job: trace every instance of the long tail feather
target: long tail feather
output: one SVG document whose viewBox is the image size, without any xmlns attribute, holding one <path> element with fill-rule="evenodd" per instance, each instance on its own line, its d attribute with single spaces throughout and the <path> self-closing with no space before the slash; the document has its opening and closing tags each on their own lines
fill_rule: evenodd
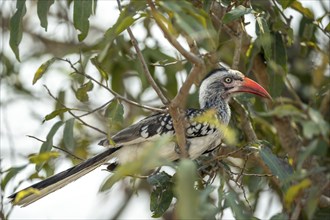
<svg viewBox="0 0 330 220">
<path fill-rule="evenodd" d="M 120 148 L 109 148 L 109 149 L 77 165 L 59 173 L 48 178 L 42 181 L 32 185 L 9 196 L 13 204 L 22 206 L 23 207 L 28 205 L 59 189 L 76 180 L 90 172 L 106 162 L 112 158 L 112 154 Z M 21 191 L 26 191 L 31 188 L 35 189 L 40 192 L 36 193 L 32 192 L 28 194 L 23 196 L 18 202 L 16 198 Z"/>
</svg>

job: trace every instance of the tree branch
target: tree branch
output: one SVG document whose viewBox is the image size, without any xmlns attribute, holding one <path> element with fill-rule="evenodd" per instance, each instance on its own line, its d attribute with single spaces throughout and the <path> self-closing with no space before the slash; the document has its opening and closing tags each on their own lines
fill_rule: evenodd
<svg viewBox="0 0 330 220">
<path fill-rule="evenodd" d="M 152 0 L 147 0 L 151 10 L 151 13 L 156 22 L 158 26 L 162 31 L 164 35 L 164 36 L 172 45 L 174 47 L 190 62 L 196 65 L 201 65 L 203 61 L 199 58 L 199 57 L 183 48 L 181 44 L 169 33 L 165 25 L 160 18 L 160 17 Z"/>
<path fill-rule="evenodd" d="M 90 125 L 84 121 L 79 117 L 74 114 L 71 110 L 68 110 L 68 113 L 74 117 L 75 119 L 79 120 L 82 124 L 99 132 L 105 135 L 107 135 L 107 133 L 91 125 Z M 61 101 L 52 94 L 46 85 L 44 85 L 45 88 L 50 96 L 59 103 L 65 108 L 67 108 Z"/>
<path fill-rule="evenodd" d="M 137 41 L 130 27 L 129 28 L 128 26 L 127 31 L 129 35 L 133 46 L 141 63 L 145 75 L 148 81 L 156 92 L 164 105 L 166 105 L 170 102 L 169 101 L 164 95 L 161 90 L 156 83 L 151 75 L 145 60 L 142 54 L 140 49 L 139 49 Z M 117 0 L 118 7 L 120 11 L 122 11 L 122 7 L 120 1 L 121 0 Z"/>
<path fill-rule="evenodd" d="M 67 150 L 53 145 L 52 147 L 59 150 L 64 152 L 72 157 L 81 161 L 83 161 L 85 160 L 75 155 L 71 152 Z M 43 143 L 46 142 L 36 137 L 29 135 L 26 136 L 33 139 L 34 139 Z"/>
<path fill-rule="evenodd" d="M 153 111 L 158 112 L 166 113 L 167 111 L 163 109 L 152 107 L 140 104 L 134 101 L 128 99 L 122 96 L 108 87 L 104 85 L 89 75 L 78 70 L 71 61 L 66 59 L 58 58 L 58 59 L 66 62 L 69 63 L 70 67 L 78 74 L 83 76 L 91 80 L 100 86 L 108 91 L 114 96 L 118 99 L 123 101 L 129 104 L 136 106 Z"/>
<path fill-rule="evenodd" d="M 151 13 L 156 22 L 158 26 L 162 31 L 165 37 L 172 46 L 176 49 L 190 62 L 194 65 L 190 73 L 180 89 L 178 93 L 175 97 L 171 102 L 169 106 L 169 112 L 172 116 L 173 124 L 176 134 L 177 142 L 180 148 L 182 158 L 183 157 L 189 157 L 188 153 L 186 149 L 186 144 L 187 146 L 185 135 L 186 130 L 185 125 L 185 111 L 183 110 L 185 107 L 187 97 L 190 89 L 193 83 L 195 83 L 200 75 L 204 75 L 205 66 L 204 61 L 193 53 L 186 50 L 182 46 L 168 31 L 165 25 L 160 18 L 160 17 L 152 0 L 147 0 L 151 10 Z M 197 47 L 198 46 L 194 45 L 195 52 L 197 52 Z"/>
</svg>

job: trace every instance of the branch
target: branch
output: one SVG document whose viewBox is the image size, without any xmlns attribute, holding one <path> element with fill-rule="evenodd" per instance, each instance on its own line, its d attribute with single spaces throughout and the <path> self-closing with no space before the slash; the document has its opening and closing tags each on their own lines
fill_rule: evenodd
<svg viewBox="0 0 330 220">
<path fill-rule="evenodd" d="M 151 10 L 151 13 L 157 24 L 162 31 L 165 37 L 172 46 L 176 49 L 190 62 L 194 65 L 190 73 L 180 89 L 178 93 L 175 97 L 171 102 L 169 106 L 169 112 L 172 117 L 173 123 L 174 128 L 176 133 L 177 143 L 179 146 L 182 157 L 189 157 L 186 147 L 187 145 L 185 135 L 186 130 L 185 125 L 185 113 L 184 109 L 189 91 L 193 83 L 195 83 L 200 75 L 204 75 L 205 66 L 204 61 L 193 53 L 186 50 L 182 46 L 168 31 L 165 25 L 160 18 L 158 13 L 152 0 L 147 0 Z M 196 53 L 197 51 L 195 44 L 193 47 Z"/>
<path fill-rule="evenodd" d="M 115 98 L 114 98 L 112 99 L 111 99 L 104 104 L 99 107 L 85 113 L 79 116 L 76 117 L 81 117 L 79 118 L 86 116 L 95 112 L 103 108 L 113 101 Z"/>
<path fill-rule="evenodd" d="M 204 65 L 200 66 L 201 65 L 197 66 L 193 66 L 190 73 L 180 89 L 178 93 L 175 97 L 171 102 L 169 108 L 169 112 L 171 115 L 173 120 L 173 124 L 176 134 L 178 144 L 183 157 L 187 157 L 188 155 L 187 151 L 186 150 L 186 141 L 185 134 L 186 130 L 185 125 L 185 111 L 183 111 L 183 110 L 185 106 L 187 97 L 189 93 L 189 91 L 192 85 L 196 80 L 198 76 L 202 73 L 204 73 Z"/>
<path fill-rule="evenodd" d="M 166 105 L 170 102 L 169 101 L 164 95 L 161 90 L 156 83 L 151 75 L 145 60 L 142 54 L 140 49 L 139 49 L 137 41 L 130 27 L 129 28 L 128 26 L 127 31 L 130 37 L 132 44 L 134 47 L 140 61 L 146 77 L 148 81 L 156 92 L 164 105 Z M 120 0 L 117 0 L 117 3 L 120 11 L 122 11 Z"/>
<path fill-rule="evenodd" d="M 78 74 L 83 76 L 91 80 L 100 86 L 108 91 L 114 96 L 118 99 L 130 104 L 136 106 L 153 111 L 158 112 L 166 113 L 167 111 L 163 109 L 152 107 L 140 104 L 134 101 L 128 99 L 122 96 L 116 92 L 112 90 L 108 87 L 104 85 L 89 75 L 78 70 L 70 60 L 66 59 L 58 58 L 58 59 L 66 62 L 69 63 L 70 67 Z"/>
<path fill-rule="evenodd" d="M 230 103 L 236 113 L 240 116 L 241 120 L 240 122 L 240 126 L 244 132 L 248 142 L 254 142 L 258 139 L 252 126 L 251 119 L 250 121 L 249 115 L 247 111 L 244 107 L 243 105 L 238 102 L 237 102 L 235 98 L 234 97 Z"/>
<path fill-rule="evenodd" d="M 83 161 L 85 160 L 75 155 L 71 152 L 67 150 L 53 145 L 52 147 L 59 150 L 64 152 L 66 153 L 72 157 L 74 157 L 76 159 L 81 160 L 79 161 Z M 44 143 L 46 142 L 36 137 L 29 135 L 27 135 L 27 137 L 32 138 L 43 143 Z"/>
<path fill-rule="evenodd" d="M 238 69 L 238 68 L 240 61 L 241 52 L 242 46 L 242 36 L 243 36 L 242 32 L 239 32 L 238 38 L 237 36 L 235 39 L 235 48 L 232 67 L 234 69 Z"/>
<path fill-rule="evenodd" d="M 79 120 L 82 124 L 99 132 L 105 135 L 107 135 L 107 133 L 93 126 L 88 124 L 79 117 L 74 114 L 71 110 L 68 110 L 68 113 L 74 117 L 75 119 Z M 50 96 L 59 103 L 65 108 L 67 108 L 61 101 L 52 94 L 46 85 L 44 85 L 45 88 Z"/>
<path fill-rule="evenodd" d="M 151 13 L 157 24 L 162 31 L 164 35 L 164 36 L 172 45 L 174 47 L 190 62 L 196 65 L 201 65 L 203 62 L 199 57 L 183 48 L 181 44 L 168 32 L 168 30 L 158 14 L 158 13 L 152 0 L 147 0 L 151 10 Z"/>
</svg>

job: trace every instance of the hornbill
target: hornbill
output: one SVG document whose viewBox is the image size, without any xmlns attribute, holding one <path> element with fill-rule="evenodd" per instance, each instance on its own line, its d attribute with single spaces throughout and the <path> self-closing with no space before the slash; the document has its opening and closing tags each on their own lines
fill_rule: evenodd
<svg viewBox="0 0 330 220">
<path fill-rule="evenodd" d="M 170 113 L 156 113 L 120 131 L 111 138 L 115 144 L 111 145 L 107 138 L 103 140 L 98 144 L 109 148 L 107 150 L 77 165 L 30 186 L 9 196 L 12 202 L 16 205 L 26 206 L 59 189 L 83 176 L 101 165 L 107 163 L 111 158 L 116 158 L 116 164 L 120 164 L 135 160 L 143 151 L 146 142 L 153 141 L 163 135 L 175 136 L 175 131 Z M 222 67 L 209 72 L 202 81 L 199 90 L 199 99 L 200 109 L 189 109 L 185 110 L 186 128 L 187 152 L 190 159 L 195 159 L 204 153 L 213 149 L 220 145 L 224 133 L 213 124 L 206 121 L 202 122 L 193 119 L 213 108 L 215 116 L 223 126 L 229 124 L 231 113 L 228 102 L 233 95 L 237 93 L 251 93 L 266 98 L 272 98 L 264 88 L 254 81 L 244 76 L 241 72 Z M 160 148 L 160 155 L 165 158 L 172 161 L 179 159 L 180 155 L 177 145 L 174 140 L 170 142 Z M 17 201 L 15 199 L 19 193 L 30 188 L 36 189 L 39 193 L 29 193 Z"/>
</svg>

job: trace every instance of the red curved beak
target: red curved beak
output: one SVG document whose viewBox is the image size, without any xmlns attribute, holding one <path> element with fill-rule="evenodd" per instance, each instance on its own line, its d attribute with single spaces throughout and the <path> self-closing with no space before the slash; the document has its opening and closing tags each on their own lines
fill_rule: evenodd
<svg viewBox="0 0 330 220">
<path fill-rule="evenodd" d="M 272 99 L 269 93 L 260 85 L 256 82 L 247 77 L 245 77 L 243 82 L 241 86 L 240 85 L 237 91 L 238 92 L 244 92 L 254 94 L 265 98 Z"/>
</svg>

